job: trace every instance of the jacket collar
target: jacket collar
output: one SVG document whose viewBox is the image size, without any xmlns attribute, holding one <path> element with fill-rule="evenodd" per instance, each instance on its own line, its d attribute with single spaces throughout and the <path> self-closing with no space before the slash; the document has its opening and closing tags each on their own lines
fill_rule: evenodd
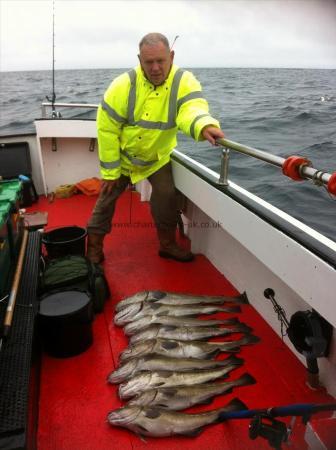
<svg viewBox="0 0 336 450">
<path fill-rule="evenodd" d="M 170 85 L 173 79 L 174 75 L 179 68 L 177 65 L 173 64 L 171 68 L 167 78 L 166 79 L 161 85 L 157 86 L 153 85 L 147 78 L 141 67 L 140 63 L 139 65 L 135 67 L 136 73 L 137 71 L 137 76 L 140 77 L 140 82 L 143 82 L 151 86 L 155 89 L 160 88 L 167 85 L 167 84 Z"/>
</svg>

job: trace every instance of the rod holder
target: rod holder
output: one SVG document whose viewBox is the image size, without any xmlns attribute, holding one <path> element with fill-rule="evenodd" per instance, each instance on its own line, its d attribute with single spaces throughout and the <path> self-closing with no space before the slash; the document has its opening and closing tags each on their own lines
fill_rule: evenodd
<svg viewBox="0 0 336 450">
<path fill-rule="evenodd" d="M 57 150 L 57 141 L 55 137 L 54 136 L 51 140 L 51 148 L 53 152 L 56 152 Z"/>
<path fill-rule="evenodd" d="M 94 152 L 96 143 L 96 139 L 95 138 L 91 138 L 89 146 L 89 150 L 90 152 Z"/>
<path fill-rule="evenodd" d="M 222 151 L 221 162 L 220 176 L 218 182 L 218 184 L 224 186 L 228 186 L 228 181 L 229 161 L 229 149 L 225 147 Z"/>
</svg>

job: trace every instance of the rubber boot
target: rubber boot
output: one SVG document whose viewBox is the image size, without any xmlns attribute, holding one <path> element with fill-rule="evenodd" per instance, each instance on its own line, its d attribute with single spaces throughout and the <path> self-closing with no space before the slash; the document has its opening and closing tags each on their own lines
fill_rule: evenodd
<svg viewBox="0 0 336 450">
<path fill-rule="evenodd" d="M 105 236 L 104 234 L 88 234 L 87 249 L 87 258 L 93 263 L 98 264 L 104 261 L 103 245 L 103 241 Z"/>
<path fill-rule="evenodd" d="M 184 262 L 189 262 L 194 259 L 194 255 L 189 251 L 179 246 L 176 242 L 175 233 L 175 229 L 158 229 L 158 235 L 160 244 L 159 255 L 160 257 L 173 259 L 177 261 Z"/>
</svg>

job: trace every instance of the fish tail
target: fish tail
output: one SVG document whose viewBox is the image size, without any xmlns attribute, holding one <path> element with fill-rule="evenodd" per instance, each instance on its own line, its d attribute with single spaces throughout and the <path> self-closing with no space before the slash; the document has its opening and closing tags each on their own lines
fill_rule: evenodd
<svg viewBox="0 0 336 450">
<path fill-rule="evenodd" d="M 217 346 L 220 351 L 225 352 L 236 353 L 240 351 L 240 341 L 234 341 L 232 342 L 214 343 L 210 342 L 209 344 L 212 344 Z"/>
<path fill-rule="evenodd" d="M 244 373 L 242 376 L 235 381 L 231 382 L 236 386 L 242 386 L 256 384 L 256 380 L 253 376 L 248 373 Z"/>
<path fill-rule="evenodd" d="M 241 304 L 249 304 L 248 296 L 247 296 L 246 292 L 243 292 L 242 294 L 236 297 L 233 297 L 233 301 L 236 303 Z"/>
<path fill-rule="evenodd" d="M 229 297 L 223 297 L 222 301 L 218 301 L 219 304 L 229 304 L 234 303 L 232 304 L 240 305 L 249 304 L 248 298 L 245 292 L 244 293 L 237 296 Z"/>
<path fill-rule="evenodd" d="M 232 355 L 230 356 L 224 360 L 226 365 L 242 365 L 244 363 L 244 359 L 236 357 L 235 355 Z"/>
<path fill-rule="evenodd" d="M 218 325 L 232 325 L 240 323 L 240 322 L 239 318 L 235 317 L 232 317 L 232 318 L 220 320 L 218 321 Z"/>
<path fill-rule="evenodd" d="M 216 422 L 217 423 L 227 420 L 227 416 L 229 412 L 244 410 L 248 409 L 248 407 L 240 400 L 241 399 L 235 398 L 229 402 L 225 407 L 218 410 L 218 416 Z"/>
<path fill-rule="evenodd" d="M 221 309 L 222 311 L 236 313 L 240 313 L 241 311 L 241 307 L 238 305 L 233 305 L 231 306 L 227 305 L 229 306 L 223 306 Z"/>
<path fill-rule="evenodd" d="M 239 341 L 237 341 L 237 344 L 240 345 L 251 345 L 260 342 L 261 339 L 254 335 L 250 334 L 246 336 Z"/>
<path fill-rule="evenodd" d="M 233 330 L 247 334 L 251 333 L 253 330 L 252 328 L 247 325 L 243 323 L 239 323 Z"/>
</svg>

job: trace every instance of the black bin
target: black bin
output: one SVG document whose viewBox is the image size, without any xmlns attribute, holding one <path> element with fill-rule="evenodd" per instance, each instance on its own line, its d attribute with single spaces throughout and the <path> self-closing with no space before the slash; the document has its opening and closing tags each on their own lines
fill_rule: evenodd
<svg viewBox="0 0 336 450">
<path fill-rule="evenodd" d="M 85 243 L 87 234 L 87 229 L 76 226 L 68 226 L 54 229 L 43 234 L 42 241 L 45 246 L 47 252 L 47 256 L 51 259 L 60 257 L 68 255 L 78 255 L 85 256 L 85 251 L 86 247 Z"/>
<path fill-rule="evenodd" d="M 49 294 L 42 297 L 40 304 L 39 317 L 39 329 L 45 351 L 52 356 L 64 358 L 77 355 L 88 349 L 93 342 L 92 325 L 94 314 L 92 301 L 90 297 L 87 293 L 76 290 L 69 290 Z"/>
</svg>

